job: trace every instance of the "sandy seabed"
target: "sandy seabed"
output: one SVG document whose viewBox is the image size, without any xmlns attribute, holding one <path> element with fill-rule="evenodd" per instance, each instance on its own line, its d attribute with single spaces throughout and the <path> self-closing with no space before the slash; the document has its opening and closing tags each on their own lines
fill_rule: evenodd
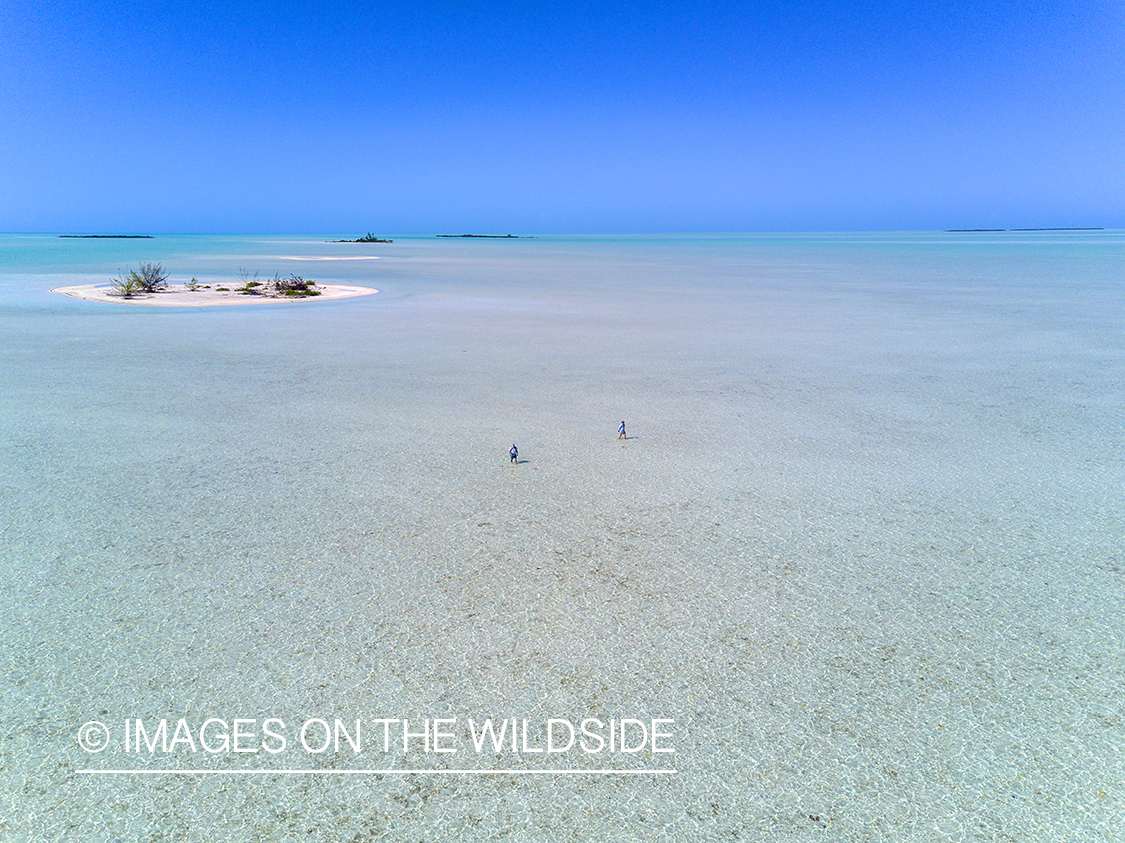
<svg viewBox="0 0 1125 843">
<path fill-rule="evenodd" d="M 395 244 L 396 252 L 340 281 L 377 284 L 382 294 L 326 307 L 83 308 L 0 276 L 0 839 L 157 841 L 1118 841 L 1125 813 L 1125 321 L 1120 317 L 1121 236 L 1058 238 L 1024 248 L 995 236 Z M 528 720 L 530 749 L 548 720 L 673 719 L 673 755 L 473 750 L 468 719 Z M 406 753 L 394 731 L 388 753 L 377 720 L 408 718 L 415 733 L 452 717 L 456 754 L 416 736 Z M 254 735 L 227 752 L 201 748 L 201 726 L 214 717 Z M 135 718 L 193 734 L 167 751 L 136 746 Z M 364 726 L 363 750 L 319 747 L 321 721 Z M 110 744 L 100 753 L 79 745 L 81 726 L 96 720 L 110 729 Z M 286 749 L 263 744 L 265 720 L 284 720 Z"/>
</svg>

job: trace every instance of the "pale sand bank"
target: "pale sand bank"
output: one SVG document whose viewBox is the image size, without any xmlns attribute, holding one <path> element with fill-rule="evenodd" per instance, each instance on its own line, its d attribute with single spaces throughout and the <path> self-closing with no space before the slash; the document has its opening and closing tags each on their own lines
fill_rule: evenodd
<svg viewBox="0 0 1125 843">
<path fill-rule="evenodd" d="M 193 291 L 182 285 L 170 285 L 165 291 L 149 294 L 140 294 L 130 298 L 125 298 L 111 294 L 111 286 L 107 284 L 93 284 L 53 288 L 51 292 L 87 300 L 123 304 L 153 306 L 176 306 L 189 307 L 231 305 L 248 305 L 268 303 L 289 303 L 297 301 L 320 301 L 378 294 L 378 289 L 360 286 L 338 285 L 316 285 L 321 295 L 308 297 L 294 297 L 259 295 L 248 295 L 232 290 L 200 289 Z"/>
</svg>

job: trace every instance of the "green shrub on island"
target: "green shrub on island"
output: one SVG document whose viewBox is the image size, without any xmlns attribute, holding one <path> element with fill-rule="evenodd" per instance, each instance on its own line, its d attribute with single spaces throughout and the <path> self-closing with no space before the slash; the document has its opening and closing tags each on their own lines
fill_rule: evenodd
<svg viewBox="0 0 1125 843">
<path fill-rule="evenodd" d="M 142 290 L 139 277 L 135 272 L 130 271 L 128 274 L 120 274 L 116 277 L 110 279 L 111 284 L 110 295 L 119 296 L 125 298 L 131 298 L 139 294 Z"/>
<path fill-rule="evenodd" d="M 161 263 L 141 263 L 139 266 L 139 275 L 143 291 L 147 293 L 154 293 L 167 287 L 168 274 L 164 269 Z"/>
<path fill-rule="evenodd" d="M 141 293 L 154 293 L 167 288 L 168 273 L 164 269 L 161 263 L 141 263 L 137 270 L 128 270 L 111 279 L 111 287 L 110 294 L 126 298 L 130 298 Z"/>
<path fill-rule="evenodd" d="M 258 279 L 260 274 L 256 270 L 252 277 L 252 279 L 247 269 L 239 266 L 239 278 L 241 285 L 236 291 L 243 295 L 260 295 L 262 291 L 257 289 L 262 284 Z"/>
<path fill-rule="evenodd" d="M 269 283 L 269 287 L 273 290 L 274 294 L 291 297 L 305 297 L 321 295 L 320 291 L 315 289 L 316 285 L 314 281 L 292 274 L 287 278 L 283 278 L 276 272 L 274 277 Z"/>
<path fill-rule="evenodd" d="M 196 278 L 192 277 L 189 281 L 185 283 L 185 287 L 190 291 L 194 292 L 200 289 L 201 286 Z"/>
</svg>

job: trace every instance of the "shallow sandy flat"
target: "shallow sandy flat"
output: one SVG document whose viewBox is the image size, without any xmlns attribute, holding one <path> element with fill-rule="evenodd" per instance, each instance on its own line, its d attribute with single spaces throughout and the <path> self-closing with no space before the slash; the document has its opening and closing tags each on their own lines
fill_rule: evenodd
<svg viewBox="0 0 1125 843">
<path fill-rule="evenodd" d="M 111 286 L 107 284 L 92 284 L 53 288 L 52 292 L 86 300 L 145 306 L 179 306 L 188 307 L 231 305 L 249 305 L 269 303 L 289 303 L 299 301 L 319 301 L 369 295 L 379 293 L 377 289 L 361 286 L 329 285 L 316 285 L 321 295 L 310 297 L 276 297 L 264 295 L 246 295 L 233 290 L 200 289 L 192 291 L 183 285 L 170 285 L 165 291 L 125 298 L 111 294 Z"/>
<path fill-rule="evenodd" d="M 446 840 L 777 841 L 781 843 L 1118 839 L 1125 802 L 1123 544 L 1125 461 L 1119 457 L 1125 361 L 1117 279 L 1125 238 L 1105 233 L 1018 248 L 1000 234 L 952 244 L 946 234 L 538 240 L 414 242 L 380 275 L 339 262 L 324 282 L 382 287 L 381 301 L 322 307 L 153 310 L 89 307 L 45 294 L 52 285 L 90 283 L 134 255 L 107 258 L 100 243 L 48 243 L 31 260 L 0 234 L 0 479 L 0 669 L 4 715 L 0 764 L 0 840 Z M 674 754 L 476 750 L 467 723 L 488 717 L 527 719 L 533 749 L 548 719 L 672 718 Z M 279 754 L 123 745 L 124 721 L 184 718 L 196 735 L 210 718 L 283 719 L 290 744 Z M 166 255 L 208 279 L 238 279 L 240 266 L 275 266 L 241 243 L 201 237 L 190 252 Z M 374 718 L 456 719 L 456 753 L 438 754 L 393 732 L 389 750 Z M 364 725 L 363 747 L 306 751 L 299 732 L 313 718 Z M 79 745 L 79 730 L 94 720 L 111 729 L 113 744 L 98 754 Z"/>
</svg>

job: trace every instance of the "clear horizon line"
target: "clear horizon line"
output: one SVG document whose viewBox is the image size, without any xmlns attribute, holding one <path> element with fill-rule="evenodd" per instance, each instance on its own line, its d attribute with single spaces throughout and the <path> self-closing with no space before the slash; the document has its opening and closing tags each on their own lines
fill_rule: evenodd
<svg viewBox="0 0 1125 843">
<path fill-rule="evenodd" d="M 78 769 L 77 774 L 112 775 L 248 775 L 263 774 L 286 775 L 509 775 L 667 775 L 678 774 L 676 769 L 615 769 L 611 770 L 593 769 L 561 769 L 547 770 L 511 769 L 404 769 L 400 768 L 382 769 L 285 769 L 279 770 L 266 768 L 241 770 L 129 769 Z"/>
<path fill-rule="evenodd" d="M 711 229 L 588 231 L 527 229 L 521 234 L 489 234 L 484 232 L 469 236 L 490 239 L 525 239 L 559 237 L 663 237 L 686 236 L 739 236 L 801 234 L 807 235 L 830 234 L 900 234 L 1071 231 L 1116 231 L 1123 230 L 1115 225 L 1047 226 L 1020 227 L 1008 224 L 1004 227 L 977 227 L 955 228 L 949 227 L 905 228 L 891 227 L 871 228 Z M 241 237 L 277 236 L 288 237 L 321 237 L 354 234 L 354 230 L 338 231 L 230 230 L 226 231 L 139 229 L 107 234 L 74 234 L 72 230 L 13 230 L 0 231 L 4 236 L 42 236 L 81 239 L 153 238 L 166 236 Z M 377 236 L 424 239 L 465 238 L 466 234 L 444 234 L 426 231 L 383 231 Z"/>
</svg>

